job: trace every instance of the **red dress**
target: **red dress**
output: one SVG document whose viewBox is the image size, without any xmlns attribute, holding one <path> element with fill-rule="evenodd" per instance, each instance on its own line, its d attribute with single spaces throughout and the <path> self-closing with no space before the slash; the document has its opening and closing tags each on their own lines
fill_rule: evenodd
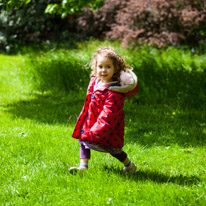
<svg viewBox="0 0 206 206">
<path fill-rule="evenodd" d="M 97 79 L 93 77 L 90 81 L 87 92 L 86 100 L 77 121 L 72 137 L 73 137 L 82 141 L 86 141 L 91 143 L 100 144 L 110 147 L 117 148 L 122 148 L 124 144 L 124 125 L 125 127 L 124 119 L 125 115 L 123 110 L 124 102 L 124 97 L 128 97 L 132 96 L 137 93 L 138 89 L 138 85 L 131 91 L 127 93 L 120 93 L 109 90 L 110 85 L 103 89 L 98 89 L 94 92 L 94 86 Z"/>
</svg>

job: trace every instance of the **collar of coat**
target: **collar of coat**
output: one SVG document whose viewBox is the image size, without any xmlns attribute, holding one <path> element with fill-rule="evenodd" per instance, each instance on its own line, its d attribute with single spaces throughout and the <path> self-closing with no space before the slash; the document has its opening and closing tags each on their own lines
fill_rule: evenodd
<svg viewBox="0 0 206 206">
<path fill-rule="evenodd" d="M 119 84 L 115 84 L 117 83 L 109 85 L 107 88 L 108 89 L 112 91 L 118 92 L 121 93 L 125 93 L 129 92 L 134 89 L 137 85 L 138 83 L 138 79 L 134 72 L 131 70 L 126 71 L 128 72 L 122 72 L 120 78 L 120 84 L 118 83 Z"/>
</svg>

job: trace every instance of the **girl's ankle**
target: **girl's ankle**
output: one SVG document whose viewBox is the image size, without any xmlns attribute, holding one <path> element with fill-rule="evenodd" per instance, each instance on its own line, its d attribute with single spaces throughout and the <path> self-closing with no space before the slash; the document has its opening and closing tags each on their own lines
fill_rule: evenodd
<svg viewBox="0 0 206 206">
<path fill-rule="evenodd" d="M 129 163 L 123 166 L 127 168 L 131 167 L 131 160 L 129 160 Z"/>
<path fill-rule="evenodd" d="M 80 168 L 83 168 L 88 169 L 88 164 L 84 163 L 80 163 Z"/>
</svg>

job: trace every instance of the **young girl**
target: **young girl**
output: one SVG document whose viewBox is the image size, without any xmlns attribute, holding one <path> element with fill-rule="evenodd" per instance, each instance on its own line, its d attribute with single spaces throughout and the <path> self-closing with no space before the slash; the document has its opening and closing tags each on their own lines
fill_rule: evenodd
<svg viewBox="0 0 206 206">
<path fill-rule="evenodd" d="M 79 170 L 87 170 L 90 157 L 90 149 L 102 152 L 110 153 L 114 157 L 124 164 L 124 171 L 126 174 L 135 172 L 136 168 L 135 164 L 129 160 L 126 153 L 122 149 L 124 142 L 124 113 L 123 109 L 124 103 L 124 97 L 129 97 L 134 95 L 138 92 L 137 76 L 132 72 L 132 68 L 126 65 L 124 61 L 118 54 L 114 52 L 112 48 L 100 48 L 94 55 L 91 62 L 91 66 L 92 70 L 91 77 L 87 92 L 86 100 L 77 121 L 72 137 L 79 139 L 80 147 L 80 166 L 70 168 L 71 172 Z"/>
</svg>

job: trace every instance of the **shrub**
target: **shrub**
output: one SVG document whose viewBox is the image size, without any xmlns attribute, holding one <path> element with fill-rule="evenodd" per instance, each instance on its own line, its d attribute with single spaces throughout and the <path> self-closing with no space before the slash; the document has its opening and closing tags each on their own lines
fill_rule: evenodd
<svg viewBox="0 0 206 206">
<path fill-rule="evenodd" d="M 84 9 L 84 14 L 80 15 L 77 19 L 78 27 L 78 31 L 86 36 L 100 37 L 103 36 L 106 31 L 110 31 L 112 26 L 115 21 L 115 17 L 117 13 L 122 5 L 120 0 L 105 0 L 105 2 L 103 6 L 95 11 L 94 11 L 90 8 Z"/>
<path fill-rule="evenodd" d="M 204 40 L 206 35 L 206 29 L 205 25 L 206 17 L 206 12 L 203 6 L 203 1 L 199 1 L 195 2 L 191 0 L 178 1 L 176 0 L 162 0 L 144 1 L 130 0 L 125 2 L 125 7 L 120 10 L 116 16 L 116 21 L 113 25 L 111 31 L 107 32 L 107 37 L 114 39 L 121 39 L 123 45 L 127 46 L 131 42 L 143 42 L 155 44 L 161 46 L 170 45 L 180 43 L 191 43 L 191 39 L 195 43 L 201 40 Z"/>
<path fill-rule="evenodd" d="M 2 11 L 0 17 L 0 51 L 2 50 L 13 51 L 18 44 L 23 45 L 32 42 L 38 44 L 42 41 L 51 40 L 58 40 L 62 41 L 69 38 L 75 29 L 74 25 L 75 21 L 73 16 L 70 16 L 66 19 L 61 19 L 61 15 L 51 14 L 45 14 L 44 12 L 48 2 L 51 2 L 51 0 L 45 2 L 44 0 L 31 0 L 31 2 L 23 7 L 18 9 L 14 9 L 9 12 Z"/>
<path fill-rule="evenodd" d="M 132 43 L 134 44 L 139 43 L 148 43 L 163 46 L 182 43 L 197 44 L 197 43 L 206 39 L 206 28 L 205 24 L 206 20 L 206 12 L 204 2 L 203 0 L 196 1 L 190 0 L 145 0 L 147 1 L 139 0 L 124 0 L 120 1 L 110 0 L 106 0 L 104 6 L 95 11 L 87 9 L 85 10 L 85 14 L 78 18 L 78 23 L 82 33 L 96 37 L 103 35 L 110 39 L 120 39 L 123 46 L 127 46 Z"/>
</svg>

